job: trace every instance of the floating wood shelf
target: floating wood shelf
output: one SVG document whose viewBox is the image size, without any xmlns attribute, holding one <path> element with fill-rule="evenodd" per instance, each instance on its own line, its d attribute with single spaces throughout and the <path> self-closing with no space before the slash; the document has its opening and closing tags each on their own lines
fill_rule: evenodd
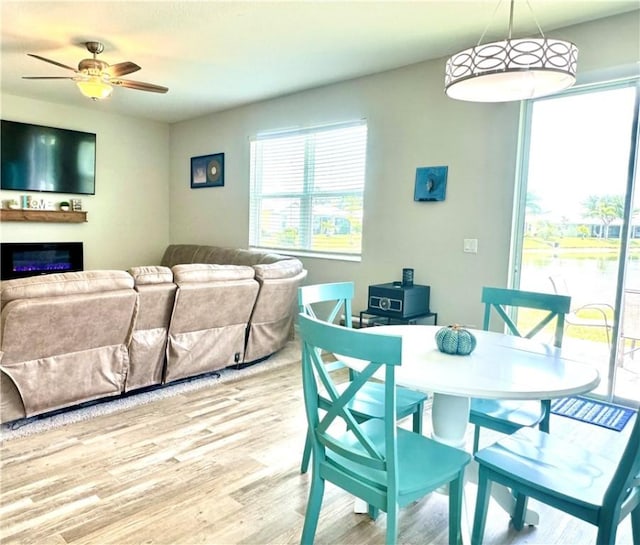
<svg viewBox="0 0 640 545">
<path fill-rule="evenodd" d="M 69 211 L 47 210 L 34 210 L 20 209 L 16 210 L 10 209 L 0 209 L 0 221 L 22 221 L 45 222 L 76 223 L 87 222 L 87 212 L 83 211 Z"/>
</svg>

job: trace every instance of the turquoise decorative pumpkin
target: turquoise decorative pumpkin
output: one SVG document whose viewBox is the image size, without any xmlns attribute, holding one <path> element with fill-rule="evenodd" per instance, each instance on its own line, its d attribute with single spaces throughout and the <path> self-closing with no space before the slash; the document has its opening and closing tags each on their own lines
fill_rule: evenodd
<svg viewBox="0 0 640 545">
<path fill-rule="evenodd" d="M 444 327 L 437 331 L 435 338 L 439 350 L 447 354 L 468 355 L 476 348 L 476 338 L 471 332 L 458 325 L 452 325 Z"/>
</svg>

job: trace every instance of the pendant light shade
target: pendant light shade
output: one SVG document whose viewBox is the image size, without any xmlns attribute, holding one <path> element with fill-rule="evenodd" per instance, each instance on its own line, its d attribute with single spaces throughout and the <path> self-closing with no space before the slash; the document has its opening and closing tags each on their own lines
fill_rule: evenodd
<svg viewBox="0 0 640 545">
<path fill-rule="evenodd" d="M 455 99 L 478 102 L 496 102 L 515 101 L 534 98 L 551 94 L 574 85 L 577 66 L 578 48 L 571 42 L 543 37 L 540 27 L 540 38 L 511 39 L 513 12 L 513 0 L 511 0 L 511 7 L 509 29 L 509 37 L 504 40 L 475 46 L 464 50 L 452 56 L 446 63 L 445 84 L 445 91 L 448 96 Z"/>
</svg>

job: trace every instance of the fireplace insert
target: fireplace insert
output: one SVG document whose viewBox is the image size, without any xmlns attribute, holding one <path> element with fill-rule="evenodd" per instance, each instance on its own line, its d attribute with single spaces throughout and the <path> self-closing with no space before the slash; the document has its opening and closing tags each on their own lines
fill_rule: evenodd
<svg viewBox="0 0 640 545">
<path fill-rule="evenodd" d="M 5 280 L 52 273 L 79 271 L 83 270 L 83 242 L 49 242 L 47 243 L 0 243 L 1 264 L 0 269 L 0 279 Z"/>
</svg>

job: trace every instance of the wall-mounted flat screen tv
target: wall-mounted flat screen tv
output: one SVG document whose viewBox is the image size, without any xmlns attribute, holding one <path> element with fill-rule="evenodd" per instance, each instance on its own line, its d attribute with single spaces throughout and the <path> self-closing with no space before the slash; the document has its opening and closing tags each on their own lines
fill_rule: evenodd
<svg viewBox="0 0 640 545">
<path fill-rule="evenodd" d="M 0 189 L 24 191 L 49 192 L 75 194 L 95 194 L 96 134 L 5 120 L 0 120 L 0 150 L 1 156 Z"/>
</svg>

